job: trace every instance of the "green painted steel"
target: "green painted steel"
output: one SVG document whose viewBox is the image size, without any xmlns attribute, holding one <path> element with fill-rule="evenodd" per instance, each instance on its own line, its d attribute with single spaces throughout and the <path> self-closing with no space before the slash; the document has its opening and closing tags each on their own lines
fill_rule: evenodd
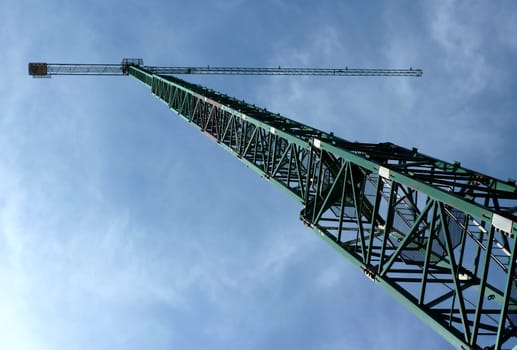
<svg viewBox="0 0 517 350">
<path fill-rule="evenodd" d="M 140 67 L 129 66 L 128 73 L 143 83 L 172 110 L 235 156 L 258 174 L 284 190 L 303 206 L 300 219 L 375 283 L 380 285 L 456 347 L 461 349 L 510 348 L 517 345 L 517 291 L 515 268 L 517 223 L 517 188 L 513 181 L 504 181 L 461 167 L 459 163 L 451 164 L 390 143 L 371 144 L 351 142 L 207 88 L 170 76 L 157 75 Z"/>
</svg>

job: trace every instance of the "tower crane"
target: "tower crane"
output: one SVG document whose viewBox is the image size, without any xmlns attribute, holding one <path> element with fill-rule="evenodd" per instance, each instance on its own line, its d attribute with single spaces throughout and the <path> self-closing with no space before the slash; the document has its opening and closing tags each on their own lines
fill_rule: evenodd
<svg viewBox="0 0 517 350">
<path fill-rule="evenodd" d="M 422 70 L 415 69 L 348 69 L 189 67 L 164 67 L 144 66 L 142 59 L 125 59 L 119 64 L 67 64 L 29 63 L 29 74 L 35 77 L 48 77 L 54 75 L 129 75 L 146 85 L 156 97 L 164 102 L 183 119 L 208 136 L 259 175 L 283 190 L 302 206 L 300 220 L 376 284 L 381 286 L 458 349 L 506 349 L 517 345 L 517 237 L 517 187 L 514 180 L 505 181 L 462 167 L 460 163 L 449 163 L 391 143 L 368 143 L 352 142 L 202 86 L 190 83 L 175 76 L 181 74 L 246 74 L 366 76 L 422 76 Z"/>
</svg>

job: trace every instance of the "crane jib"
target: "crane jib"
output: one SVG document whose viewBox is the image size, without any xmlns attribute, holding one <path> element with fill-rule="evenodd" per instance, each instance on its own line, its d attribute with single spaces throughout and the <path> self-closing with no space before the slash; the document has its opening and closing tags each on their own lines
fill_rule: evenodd
<svg viewBox="0 0 517 350">
<path fill-rule="evenodd" d="M 422 76 L 422 70 L 410 68 L 409 69 L 349 68 L 308 68 L 276 67 L 214 67 L 210 66 L 198 67 L 175 67 L 143 66 L 143 59 L 123 59 L 120 64 L 77 64 L 45 63 L 39 62 L 29 63 L 28 71 L 30 76 L 37 77 L 48 77 L 54 75 L 104 75 L 119 76 L 128 75 L 129 67 L 139 67 L 154 74 L 163 75 L 173 74 L 174 75 L 195 74 L 218 75 L 294 75 L 317 76 L 362 76 L 407 77 L 418 77 Z"/>
</svg>

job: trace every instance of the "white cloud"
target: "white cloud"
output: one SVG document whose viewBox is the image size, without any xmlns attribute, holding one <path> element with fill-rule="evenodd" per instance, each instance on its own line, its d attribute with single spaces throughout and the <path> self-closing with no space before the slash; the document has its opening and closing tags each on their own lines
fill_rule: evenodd
<svg viewBox="0 0 517 350">
<path fill-rule="evenodd" d="M 3 199 L 0 203 L 0 263 L 0 347 L 7 349 L 42 349 L 43 344 L 35 332 L 31 320 L 32 307 L 28 302 L 29 298 L 37 298 L 37 295 L 32 295 L 29 291 L 31 287 L 31 273 L 25 270 L 26 262 L 26 255 L 27 243 L 22 229 L 18 223 L 23 220 L 23 206 L 27 199 L 25 190 L 20 187 L 16 177 L 8 173 L 8 169 L 3 168 L 0 177 L 0 189 Z"/>
<path fill-rule="evenodd" d="M 483 28 L 478 25 L 474 19 L 481 19 L 482 24 L 487 13 L 481 12 L 490 10 L 477 6 L 463 5 L 457 1 L 452 0 L 432 5 L 430 9 L 431 24 L 431 32 L 432 36 L 444 51 L 445 57 L 435 57 L 445 62 L 442 66 L 455 86 L 458 95 L 466 94 L 470 95 L 482 91 L 486 86 L 493 72 L 483 52 L 484 40 Z"/>
</svg>

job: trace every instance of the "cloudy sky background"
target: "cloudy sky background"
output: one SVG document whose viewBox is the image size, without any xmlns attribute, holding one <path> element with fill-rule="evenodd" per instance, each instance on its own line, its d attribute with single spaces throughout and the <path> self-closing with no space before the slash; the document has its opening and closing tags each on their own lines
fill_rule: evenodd
<svg viewBox="0 0 517 350">
<path fill-rule="evenodd" d="M 424 68 L 423 78 L 223 77 L 194 77 L 190 79 L 347 139 L 368 142 L 390 141 L 448 161 L 461 160 L 464 166 L 504 179 L 517 176 L 516 104 L 517 5 L 512 1 L 393 1 L 389 7 L 382 1 L 126 1 L 57 1 L 1 0 L 0 5 L 0 106 L 0 349 L 402 349 L 434 349 L 449 346 L 440 337 L 298 222 L 299 206 L 172 113 L 141 84 L 129 77 L 59 77 L 35 80 L 27 76 L 28 61 L 75 63 L 118 63 L 124 57 L 141 57 L 150 65 L 275 66 L 394 68 Z"/>
</svg>

